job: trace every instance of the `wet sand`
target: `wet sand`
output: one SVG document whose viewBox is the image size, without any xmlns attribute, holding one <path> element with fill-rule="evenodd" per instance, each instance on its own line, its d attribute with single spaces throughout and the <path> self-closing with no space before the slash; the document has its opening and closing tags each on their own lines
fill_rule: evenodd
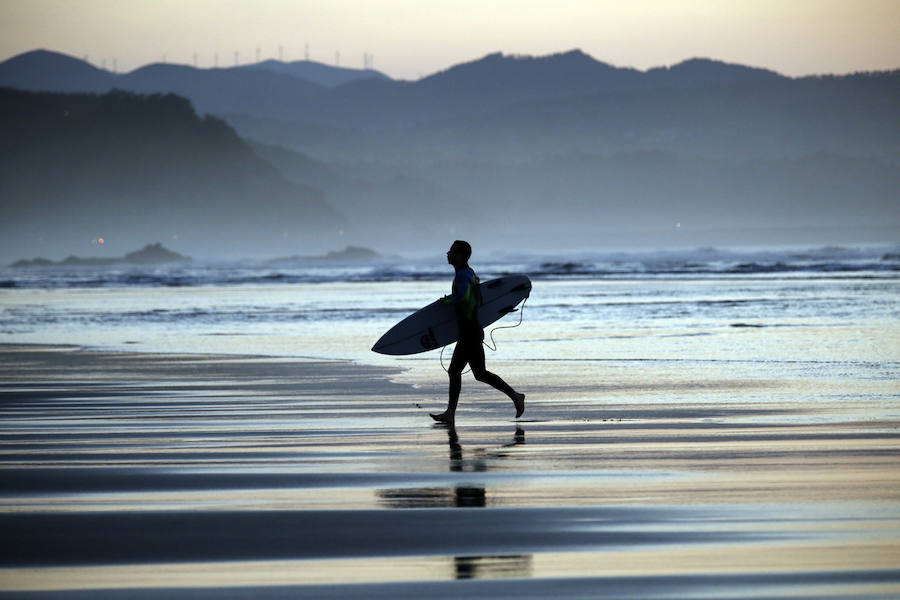
<svg viewBox="0 0 900 600">
<path fill-rule="evenodd" d="M 455 597 L 472 598 L 686 598 L 773 597 L 890 598 L 900 597 L 900 432 L 896 381 L 816 383 L 789 378 L 718 378 L 663 366 L 634 368 L 557 363 L 552 368 L 493 363 L 499 373 L 512 375 L 528 394 L 528 411 L 517 423 L 509 401 L 466 376 L 456 428 L 433 425 L 427 413 L 443 407 L 441 372 L 416 381 L 397 370 L 342 363 L 253 357 L 109 353 L 66 347 L 0 346 L 0 587 L 8 597 L 385 598 Z"/>
</svg>

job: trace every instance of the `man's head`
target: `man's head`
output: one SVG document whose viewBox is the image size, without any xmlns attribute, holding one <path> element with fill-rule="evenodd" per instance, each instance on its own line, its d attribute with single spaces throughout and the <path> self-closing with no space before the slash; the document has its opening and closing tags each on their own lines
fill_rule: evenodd
<svg viewBox="0 0 900 600">
<path fill-rule="evenodd" d="M 455 240 L 447 253 L 447 257 L 448 263 L 457 266 L 463 266 L 467 264 L 472 252 L 472 248 L 468 242 L 460 240 Z"/>
</svg>

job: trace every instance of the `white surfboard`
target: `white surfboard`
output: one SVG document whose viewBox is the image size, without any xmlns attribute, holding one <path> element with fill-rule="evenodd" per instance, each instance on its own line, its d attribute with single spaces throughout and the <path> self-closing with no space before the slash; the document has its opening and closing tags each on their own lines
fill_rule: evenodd
<svg viewBox="0 0 900 600">
<path fill-rule="evenodd" d="M 457 341 L 459 334 L 455 311 L 453 307 L 438 300 L 403 319 L 384 334 L 371 349 L 375 352 L 388 355 L 405 355 L 419 353 L 438 348 Z M 513 275 L 484 282 L 480 284 L 482 303 L 478 309 L 479 321 L 482 327 L 490 325 L 505 315 L 515 311 L 515 307 L 529 296 L 532 286 L 528 277 L 523 275 Z"/>
</svg>

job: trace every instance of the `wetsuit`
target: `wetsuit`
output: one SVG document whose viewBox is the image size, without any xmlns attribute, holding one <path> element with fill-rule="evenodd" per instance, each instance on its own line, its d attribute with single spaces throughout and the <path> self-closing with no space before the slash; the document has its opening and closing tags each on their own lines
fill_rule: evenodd
<svg viewBox="0 0 900 600">
<path fill-rule="evenodd" d="M 453 305 L 456 312 L 460 335 L 454 351 L 448 371 L 451 379 L 450 399 L 449 410 L 455 411 L 461 385 L 460 376 L 468 362 L 476 379 L 489 384 L 513 398 L 516 392 L 498 376 L 486 370 L 484 350 L 482 344 L 484 337 L 484 332 L 478 320 L 478 309 L 482 302 L 478 277 L 469 266 L 457 268 L 452 288 L 452 294 L 444 299 L 444 303 Z"/>
<path fill-rule="evenodd" d="M 456 272 L 452 287 L 452 294 L 444 299 L 444 303 L 453 305 L 456 313 L 460 336 L 460 340 L 471 341 L 478 340 L 479 346 L 483 338 L 483 331 L 478 320 L 478 309 L 481 303 L 481 296 L 478 277 L 470 267 L 459 267 Z"/>
</svg>

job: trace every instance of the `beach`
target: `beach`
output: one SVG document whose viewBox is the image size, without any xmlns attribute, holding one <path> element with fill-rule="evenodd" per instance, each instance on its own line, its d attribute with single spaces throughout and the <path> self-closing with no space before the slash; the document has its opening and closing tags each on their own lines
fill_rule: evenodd
<svg viewBox="0 0 900 600">
<path fill-rule="evenodd" d="M 0 577 L 4 597 L 116 598 L 120 597 L 389 598 L 451 597 L 472 598 L 722 598 L 767 597 L 890 598 L 900 596 L 900 436 L 896 378 L 829 375 L 813 380 L 785 366 L 752 378 L 740 364 L 699 367 L 689 360 L 522 361 L 489 358 L 489 366 L 528 393 L 526 414 L 517 422 L 510 401 L 466 376 L 455 428 L 433 424 L 427 413 L 441 408 L 443 379 L 433 372 L 342 361 L 253 355 L 106 351 L 68 346 L 7 344 L 0 347 L 2 414 L 0 421 L 0 519 L 4 533 Z"/>
</svg>

